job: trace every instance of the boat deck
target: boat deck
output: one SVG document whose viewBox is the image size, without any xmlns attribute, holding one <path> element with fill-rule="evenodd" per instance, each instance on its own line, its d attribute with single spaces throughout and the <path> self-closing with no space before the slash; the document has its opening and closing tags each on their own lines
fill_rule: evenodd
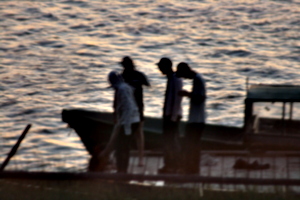
<svg viewBox="0 0 300 200">
<path fill-rule="evenodd" d="M 199 176 L 231 177 L 260 178 L 271 178 L 278 179 L 287 178 L 300 179 L 300 152 L 266 152 L 263 154 L 252 154 L 246 151 L 201 151 L 200 171 Z M 147 152 L 145 157 L 143 166 L 138 166 L 138 159 L 137 154 L 133 152 L 130 159 L 130 165 L 127 173 L 134 174 L 147 174 L 158 175 L 158 169 L 163 166 L 163 158 L 161 153 Z M 257 161 L 259 165 L 268 164 L 271 166 L 267 169 L 256 169 L 249 167 L 247 171 L 247 169 L 236 169 L 233 167 L 238 159 L 246 160 L 249 164 Z M 112 169 L 111 173 L 115 172 Z"/>
<path fill-rule="evenodd" d="M 198 174 L 199 179 L 193 179 L 192 183 L 203 183 L 203 181 L 216 188 L 221 189 L 228 187 L 243 187 L 251 185 L 267 185 L 276 186 L 281 185 L 285 186 L 289 185 L 295 188 L 297 188 L 296 191 L 300 191 L 300 152 L 276 152 L 252 153 L 245 151 L 201 151 L 201 157 L 199 175 Z M 163 166 L 163 159 L 161 153 L 147 152 L 145 158 L 143 166 L 138 166 L 138 158 L 136 152 L 131 152 L 130 165 L 128 170 L 128 174 L 133 175 L 144 175 L 143 180 L 147 180 L 147 176 L 158 180 L 161 175 L 158 173 L 158 169 Z M 250 164 L 250 165 L 246 167 L 242 165 L 235 168 L 234 166 L 237 160 L 242 160 Z M 162 177 L 162 181 L 156 181 L 150 183 L 155 185 L 164 184 L 165 174 Z M 114 173 L 117 171 L 113 168 L 104 173 Z M 190 179 L 185 175 L 186 180 L 182 179 L 181 182 L 188 183 Z M 176 174 L 169 174 L 175 177 L 181 176 L 184 177 L 184 175 Z M 252 165 L 255 161 L 257 165 Z M 193 176 L 193 178 L 198 175 Z"/>
</svg>

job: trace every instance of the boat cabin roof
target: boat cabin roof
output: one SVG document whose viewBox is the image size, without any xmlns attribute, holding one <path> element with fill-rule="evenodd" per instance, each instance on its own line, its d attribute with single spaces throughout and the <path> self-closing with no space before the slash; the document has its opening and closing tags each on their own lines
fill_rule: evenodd
<svg viewBox="0 0 300 200">
<path fill-rule="evenodd" d="M 247 101 L 258 102 L 300 102 L 300 86 L 298 85 L 274 85 L 258 84 L 256 85 L 251 85 L 249 89 L 248 87 L 246 98 Z"/>
</svg>

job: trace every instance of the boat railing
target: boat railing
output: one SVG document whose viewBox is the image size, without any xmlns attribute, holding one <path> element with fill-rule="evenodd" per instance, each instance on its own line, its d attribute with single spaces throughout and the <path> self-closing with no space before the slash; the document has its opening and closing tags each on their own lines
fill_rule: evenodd
<svg viewBox="0 0 300 200">
<path fill-rule="evenodd" d="M 261 117 L 255 116 L 253 126 L 253 130 L 254 134 L 263 134 L 278 135 L 289 136 L 287 135 L 294 136 L 300 136 L 300 128 L 299 130 L 300 121 L 298 120 L 292 120 L 290 119 L 286 120 L 271 118 Z"/>
</svg>

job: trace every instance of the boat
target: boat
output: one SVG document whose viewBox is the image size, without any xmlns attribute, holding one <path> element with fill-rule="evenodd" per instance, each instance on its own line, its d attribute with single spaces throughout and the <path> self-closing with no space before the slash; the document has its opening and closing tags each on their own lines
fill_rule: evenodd
<svg viewBox="0 0 300 200">
<path fill-rule="evenodd" d="M 109 138 L 112 131 L 114 125 L 113 120 L 113 114 L 108 112 L 101 112 L 82 109 L 63 109 L 62 114 L 62 120 L 67 123 L 68 123 L 69 127 L 74 129 L 79 136 L 85 147 L 90 155 L 94 155 L 99 147 L 100 148 L 106 144 Z M 228 146 L 234 146 L 239 149 L 242 141 L 241 134 L 242 128 L 217 125 L 207 124 L 204 131 L 203 136 L 203 143 L 207 143 L 207 146 L 210 143 L 217 143 L 220 144 L 214 147 L 217 149 L 221 148 L 225 148 Z M 162 122 L 162 118 L 145 117 L 144 131 L 145 139 L 145 150 L 159 151 L 163 148 Z M 182 137 L 183 139 L 184 129 L 186 122 L 182 122 L 180 126 L 181 139 Z"/>
<path fill-rule="evenodd" d="M 244 143 L 248 148 L 284 150 L 300 150 L 300 86 L 296 85 L 281 85 L 259 84 L 253 84 L 247 90 L 247 95 L 245 100 L 244 131 Z"/>
<path fill-rule="evenodd" d="M 208 150 L 243 150 L 247 149 L 251 151 L 266 150 L 300 150 L 300 86 L 288 85 L 253 84 L 248 88 L 245 100 L 244 123 L 244 127 L 234 127 L 222 125 L 210 124 L 206 124 L 201 140 L 201 149 Z M 112 131 L 113 125 L 113 114 L 108 112 L 102 112 L 80 109 L 63 109 L 62 114 L 62 120 L 76 131 L 88 152 L 93 156 L 99 149 L 104 147 L 108 140 Z M 144 131 L 145 137 L 145 149 L 153 151 L 161 151 L 163 147 L 162 128 L 162 119 L 153 117 L 145 117 Z M 187 122 L 181 122 L 180 127 L 181 138 L 184 138 L 184 128 Z"/>
</svg>

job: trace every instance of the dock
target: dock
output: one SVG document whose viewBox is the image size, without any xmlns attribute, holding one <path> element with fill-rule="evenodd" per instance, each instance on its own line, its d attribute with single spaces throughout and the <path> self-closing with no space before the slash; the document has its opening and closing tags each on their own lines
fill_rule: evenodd
<svg viewBox="0 0 300 200">
<path fill-rule="evenodd" d="M 238 151 L 217 151 L 207 150 L 201 152 L 201 158 L 199 168 L 199 174 L 188 175 L 184 174 L 159 174 L 158 169 L 163 166 L 163 158 L 161 152 L 146 151 L 143 166 L 138 166 L 138 153 L 132 150 L 127 174 L 117 173 L 113 163 L 109 166 L 107 170 L 103 172 L 26 172 L 6 171 L 0 172 L 0 179 L 3 181 L 22 179 L 29 180 L 52 180 L 59 181 L 64 180 L 73 181 L 95 181 L 99 180 L 103 181 L 118 182 L 145 186 L 162 187 L 197 188 L 200 192 L 206 190 L 229 191 L 246 191 L 253 190 L 261 192 L 291 191 L 295 193 L 300 193 L 300 152 L 294 151 L 272 151 L 260 152 Z M 261 168 L 252 168 L 234 167 L 239 159 L 251 164 L 258 163 L 258 166 L 266 166 Z"/>
</svg>

